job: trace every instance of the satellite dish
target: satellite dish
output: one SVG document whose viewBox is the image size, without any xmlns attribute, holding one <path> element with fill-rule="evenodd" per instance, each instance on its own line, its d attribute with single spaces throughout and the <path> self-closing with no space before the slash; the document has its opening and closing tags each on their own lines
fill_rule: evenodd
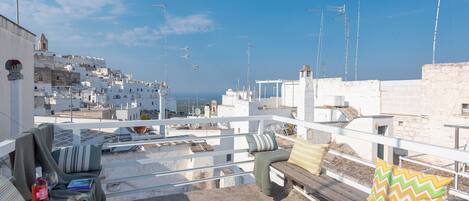
<svg viewBox="0 0 469 201">
<path fill-rule="evenodd" d="M 201 109 L 200 108 L 196 108 L 195 110 L 195 114 L 198 116 L 202 115 L 201 114 Z"/>
</svg>

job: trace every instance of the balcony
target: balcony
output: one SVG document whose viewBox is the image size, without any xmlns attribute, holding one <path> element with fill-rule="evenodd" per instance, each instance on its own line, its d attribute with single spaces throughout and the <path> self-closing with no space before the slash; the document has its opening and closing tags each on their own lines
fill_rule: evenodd
<svg viewBox="0 0 469 201">
<path fill-rule="evenodd" d="M 416 155 L 399 158 L 396 162 L 401 166 L 437 174 L 454 177 L 455 181 L 449 191 L 449 200 L 469 200 L 469 175 L 465 167 L 469 160 L 469 152 L 453 148 L 443 147 L 353 130 L 277 116 L 251 116 L 247 117 L 231 117 L 159 120 L 90 123 L 56 123 L 56 138 L 61 146 L 67 145 L 64 141 L 75 144 L 103 143 L 103 156 L 102 160 L 103 170 L 100 175 L 108 200 L 274 200 L 257 191 L 252 173 L 254 158 L 247 153 L 247 147 L 243 146 L 244 137 L 255 133 L 272 132 L 269 125 L 280 124 L 289 124 L 310 129 L 314 133 L 343 137 L 354 141 L 360 141 L 375 145 L 380 144 L 387 148 L 397 148 L 450 162 L 450 165 L 440 166 L 416 159 Z M 375 164 L 358 157 L 346 144 L 332 144 L 324 163 L 323 168 L 327 176 L 358 191 L 369 194 Z M 165 139 L 159 135 L 132 136 L 125 138 L 121 134 L 123 128 L 136 126 L 158 127 L 164 126 L 167 133 Z M 313 193 L 296 186 L 294 192 L 289 195 L 280 190 L 275 193 L 275 200 L 303 200 L 316 197 Z M 15 150 L 14 140 L 0 141 L 0 158 Z M 282 148 L 287 149 L 291 147 L 294 137 L 276 133 L 278 141 Z M 249 122 L 250 132 L 235 134 L 230 127 Z M 191 129 L 188 125 L 209 125 L 220 129 Z M 453 169 L 456 163 L 462 168 Z M 335 191 L 331 185 L 330 193 Z M 6 169 L 3 174 L 9 173 Z"/>
</svg>

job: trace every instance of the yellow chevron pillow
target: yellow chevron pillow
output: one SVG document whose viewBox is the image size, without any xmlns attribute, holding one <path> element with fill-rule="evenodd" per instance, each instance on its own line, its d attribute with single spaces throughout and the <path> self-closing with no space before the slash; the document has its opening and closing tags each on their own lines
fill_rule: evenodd
<svg viewBox="0 0 469 201">
<path fill-rule="evenodd" d="M 393 165 L 384 161 L 380 159 L 377 159 L 375 172 L 374 175 L 372 185 L 371 192 L 368 198 L 367 197 L 367 201 L 387 201 L 387 198 L 391 180 L 392 176 Z"/>
<path fill-rule="evenodd" d="M 329 145 L 327 144 L 312 144 L 307 141 L 297 137 L 293 146 L 288 162 L 296 165 L 302 168 L 315 175 L 319 175 L 321 171 L 321 166 L 324 156 L 327 152 Z"/>
<path fill-rule="evenodd" d="M 388 201 L 441 201 L 445 200 L 448 191 L 447 187 L 453 180 L 452 178 L 444 177 L 435 175 L 427 174 L 395 166 L 393 170 L 388 197 Z"/>
</svg>

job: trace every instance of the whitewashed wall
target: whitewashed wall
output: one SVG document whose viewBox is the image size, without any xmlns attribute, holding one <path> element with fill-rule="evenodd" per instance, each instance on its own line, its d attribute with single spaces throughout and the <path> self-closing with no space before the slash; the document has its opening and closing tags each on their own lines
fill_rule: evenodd
<svg viewBox="0 0 469 201">
<path fill-rule="evenodd" d="M 8 60 L 15 59 L 21 62 L 23 68 L 21 72 L 25 78 L 21 80 L 21 92 L 22 100 L 18 100 L 22 108 L 20 127 L 21 131 L 27 130 L 33 126 L 33 87 L 34 59 L 33 55 L 34 49 L 35 36 L 16 25 L 2 16 L 0 16 L 0 93 L 0 142 L 10 136 L 11 111 L 10 100 L 10 83 L 7 79 L 8 72 L 5 68 L 5 65 Z"/>
<path fill-rule="evenodd" d="M 388 127 L 386 131 L 385 136 L 393 137 L 393 128 L 392 117 L 368 117 L 364 118 L 358 118 L 351 121 L 345 128 L 369 133 L 377 134 L 378 126 L 386 126 Z M 377 144 L 371 143 L 366 141 L 344 137 L 339 135 L 333 135 L 331 140 L 337 143 L 344 143 L 349 145 L 356 153 L 359 157 L 369 161 L 375 161 L 377 154 Z M 386 147 L 384 153 L 385 159 L 392 162 L 392 156 L 393 156 L 391 147 Z"/>
<path fill-rule="evenodd" d="M 452 63 L 431 65 L 429 64 L 423 66 L 422 76 L 423 90 L 423 105 L 422 114 L 428 116 L 428 123 L 431 134 L 430 143 L 450 147 L 454 146 L 454 129 L 444 127 L 443 124 L 456 122 L 465 123 L 469 122 L 469 116 L 461 115 L 462 103 L 469 104 L 469 62 L 464 62 L 462 63 Z M 461 144 L 465 144 L 469 136 L 468 130 L 462 129 L 460 138 Z"/>
</svg>

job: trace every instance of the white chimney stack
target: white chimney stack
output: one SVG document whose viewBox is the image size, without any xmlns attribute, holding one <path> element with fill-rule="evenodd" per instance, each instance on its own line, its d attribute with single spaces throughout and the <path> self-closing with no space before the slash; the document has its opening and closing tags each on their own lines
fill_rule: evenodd
<svg viewBox="0 0 469 201">
<path fill-rule="evenodd" d="M 309 65 L 304 65 L 300 70 L 299 75 L 299 82 L 300 94 L 297 95 L 298 99 L 297 115 L 299 120 L 303 120 L 309 122 L 314 122 L 314 88 L 313 77 L 311 69 Z M 298 127 L 297 130 L 298 135 L 305 139 L 308 137 L 307 132 L 307 128 L 302 127 Z"/>
</svg>

